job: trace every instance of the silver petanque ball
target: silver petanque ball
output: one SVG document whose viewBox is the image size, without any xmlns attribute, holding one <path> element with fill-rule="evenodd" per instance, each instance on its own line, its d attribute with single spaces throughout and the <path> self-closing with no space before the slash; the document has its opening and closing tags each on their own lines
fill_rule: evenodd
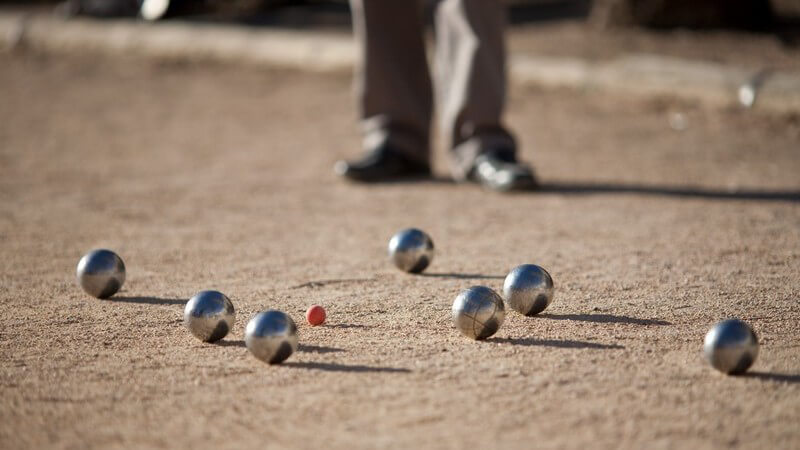
<svg viewBox="0 0 800 450">
<path fill-rule="evenodd" d="M 501 327 L 505 317 L 505 311 L 502 298 L 493 290 L 484 286 L 474 286 L 460 293 L 455 300 L 452 307 L 452 316 L 456 327 L 467 337 L 478 340 L 490 337 Z"/>
<path fill-rule="evenodd" d="M 718 323 L 706 334 L 704 344 L 704 354 L 709 363 L 718 371 L 728 374 L 743 374 L 755 361 L 759 351 L 758 339 L 751 327 L 744 322 L 737 319 L 730 319 Z"/>
<path fill-rule="evenodd" d="M 247 348 L 256 358 L 270 364 L 277 364 L 282 362 L 298 349 L 298 342 L 297 328 L 293 320 L 286 314 L 280 311 L 268 310 L 257 314 L 247 324 L 245 332 L 245 343 Z"/>
<path fill-rule="evenodd" d="M 205 290 L 198 293 L 187 302 L 184 311 L 184 323 L 194 336 L 205 342 L 215 342 L 225 337 L 233 327 L 235 320 L 235 312 L 234 307 L 230 299 L 219 291 Z"/>
<path fill-rule="evenodd" d="M 528 316 L 536 315 L 546 309 L 552 301 L 554 293 L 554 286 L 552 278 L 546 270 L 539 266 L 531 264 L 524 264 L 513 269 L 505 278 L 503 289 L 503 294 L 509 307 L 522 314 Z"/>
<path fill-rule="evenodd" d="M 434 253 L 434 245 L 430 237 L 424 232 L 415 228 L 410 228 L 399 231 L 390 240 L 388 248 L 389 257 L 398 268 L 406 272 L 413 273 L 420 273 L 431 263 Z"/>
<path fill-rule="evenodd" d="M 77 266 L 76 272 L 78 281 L 81 286 L 88 294 L 98 298 L 104 299 L 112 296 L 122 287 L 126 277 L 126 271 L 125 266 L 122 260 L 117 254 L 110 250 L 102 249 L 97 249 L 91 251 L 82 257 Z"/>
</svg>

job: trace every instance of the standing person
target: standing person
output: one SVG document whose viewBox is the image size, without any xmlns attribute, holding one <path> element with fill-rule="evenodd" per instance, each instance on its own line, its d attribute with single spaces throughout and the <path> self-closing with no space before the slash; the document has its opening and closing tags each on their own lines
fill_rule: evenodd
<svg viewBox="0 0 800 450">
<path fill-rule="evenodd" d="M 497 191 L 526 190 L 536 186 L 532 170 L 517 160 L 515 140 L 501 122 L 506 93 L 505 50 L 504 36 L 505 8 L 500 0 L 437 0 L 435 7 L 435 94 L 443 134 L 451 152 L 451 173 L 456 181 L 473 181 Z M 425 52 L 423 2 L 419 0 L 350 0 L 355 34 L 361 56 L 356 75 L 356 87 L 360 110 L 365 155 L 357 161 L 338 161 L 334 168 L 337 174 L 354 181 L 372 182 L 430 175 L 430 127 L 433 105 L 433 90 Z"/>
</svg>

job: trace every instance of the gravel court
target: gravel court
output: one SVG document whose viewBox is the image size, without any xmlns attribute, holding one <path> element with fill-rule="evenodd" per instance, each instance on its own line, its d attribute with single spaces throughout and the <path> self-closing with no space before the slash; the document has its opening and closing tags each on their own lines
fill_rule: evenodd
<svg viewBox="0 0 800 450">
<path fill-rule="evenodd" d="M 300 447 L 588 447 L 797 447 L 798 442 L 800 278 L 799 125 L 797 118 L 715 109 L 670 100 L 644 101 L 587 93 L 514 88 L 508 118 L 545 185 L 543 193 L 503 196 L 447 182 L 445 155 L 436 154 L 437 181 L 361 187 L 342 183 L 331 174 L 333 160 L 359 152 L 349 78 L 200 64 L 80 55 L 65 57 L 24 53 L 0 55 L 0 220 L 2 296 L 0 444 L 8 448 L 248 446 Z M 510 311 L 496 336 L 479 344 L 463 338 L 452 326 L 448 308 L 460 290 L 479 283 L 499 290 L 506 272 L 521 262 L 538 262 L 552 273 L 557 287 L 555 301 L 542 316 L 530 320 Z M 727 378 L 713 371 L 701 358 L 702 337 L 713 322 L 733 315 L 749 321 L 762 339 L 761 353 L 749 376 Z M 244 324 L 258 311 L 269 308 L 285 310 L 300 324 L 301 350 L 280 367 L 269 367 L 249 356 L 242 343 Z M 219 345 L 200 344 L 181 325 L 183 302 L 200 289 L 219 289 L 232 299 L 238 311 L 233 332 Z M 89 298 L 74 284 L 75 263 L 94 246 L 114 248 L 124 259 L 129 273 L 122 291 L 107 302 Z M 416 225 L 433 236 L 438 254 L 423 276 L 398 273 L 385 258 L 385 244 L 396 230 Z M 304 309 L 315 302 L 327 307 L 329 326 L 310 328 L 302 323 Z M 680 113 L 689 124 L 684 131 L 671 130 L 669 118 Z"/>
</svg>

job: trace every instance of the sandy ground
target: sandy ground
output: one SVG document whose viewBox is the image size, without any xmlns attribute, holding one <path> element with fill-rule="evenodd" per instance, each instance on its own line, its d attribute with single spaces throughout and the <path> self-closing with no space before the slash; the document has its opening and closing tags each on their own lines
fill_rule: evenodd
<svg viewBox="0 0 800 450">
<path fill-rule="evenodd" d="M 800 119 L 712 109 L 666 100 L 645 102 L 570 92 L 513 91 L 508 119 L 522 142 L 522 156 L 536 166 L 544 187 L 539 193 L 504 196 L 448 181 L 445 155 L 436 152 L 437 181 L 364 187 L 337 181 L 330 167 L 337 158 L 359 153 L 349 79 L 208 65 L 165 64 L 146 60 L 89 56 L 57 57 L 22 53 L 0 57 L 0 448 L 320 448 L 586 448 L 800 448 Z M 485 342 L 469 341 L 452 327 L 449 308 L 460 290 L 480 283 L 499 289 L 507 271 L 528 261 L 549 268 L 558 286 L 555 301 L 542 316 L 530 319 L 511 312 L 497 335 Z M 752 323 L 762 341 L 761 355 L 748 376 L 728 377 L 713 371 L 701 357 L 702 338 L 713 322 L 735 316 Z M 258 311 L 271 308 L 287 311 L 300 325 L 301 349 L 281 366 L 268 366 L 250 356 L 242 343 L 244 324 Z M 228 293 L 238 310 L 234 331 L 218 345 L 199 343 L 182 325 L 183 302 L 202 288 Z M 120 293 L 107 301 L 87 297 L 75 283 L 74 268 L 81 255 L 95 246 L 116 249 L 128 265 L 128 280 Z M 422 276 L 402 274 L 386 261 L 385 245 L 395 230 L 417 225 L 432 234 L 439 253 Z M 315 302 L 328 308 L 329 325 L 315 328 L 302 324 L 303 311 Z M 670 119 L 688 124 L 683 132 L 671 129 Z"/>
<path fill-rule="evenodd" d="M 755 69 L 800 71 L 800 26 L 785 32 L 765 33 L 743 32 L 719 29 L 697 30 L 683 29 L 661 30 L 649 30 L 634 28 L 615 28 L 604 30 L 580 20 L 564 20 L 551 22 L 520 23 L 510 27 L 509 45 L 513 52 L 545 56 L 562 57 L 567 56 L 597 61 L 610 59 L 632 54 L 655 54 L 686 59 L 710 61 L 747 69 Z"/>
</svg>

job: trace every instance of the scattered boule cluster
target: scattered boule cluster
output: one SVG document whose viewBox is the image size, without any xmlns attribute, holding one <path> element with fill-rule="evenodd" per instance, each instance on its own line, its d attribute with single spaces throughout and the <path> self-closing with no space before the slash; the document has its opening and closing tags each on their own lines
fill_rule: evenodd
<svg viewBox="0 0 800 450">
<path fill-rule="evenodd" d="M 298 349 L 297 327 L 291 317 L 283 312 L 274 310 L 257 313 L 248 323 L 245 330 L 245 343 L 247 348 L 254 357 L 269 364 L 277 364 L 284 361 Z M 184 324 L 191 334 L 203 342 L 214 343 L 224 338 L 233 328 L 236 316 L 234 305 L 228 297 L 219 291 L 211 290 L 203 290 L 191 297 L 185 306 L 183 320 Z M 100 299 L 108 298 L 117 293 L 124 283 L 126 275 L 125 265 L 120 257 L 113 251 L 99 248 L 88 253 L 80 259 L 77 268 L 78 282 L 87 294 Z M 323 324 L 325 313 L 321 306 L 315 305 L 309 308 L 309 313 L 315 313 L 313 325 Z"/>
<path fill-rule="evenodd" d="M 480 340 L 492 337 L 504 323 L 506 306 L 525 316 L 533 317 L 545 310 L 553 302 L 554 290 L 553 279 L 546 269 L 534 264 L 522 264 L 510 271 L 504 280 L 502 296 L 487 286 L 473 286 L 459 293 L 452 305 L 452 317 L 455 327 L 463 334 L 471 339 Z M 737 319 L 729 319 L 714 325 L 705 337 L 704 356 L 713 368 L 727 374 L 742 374 L 755 362 L 759 347 L 757 336 L 749 325 Z M 400 231 L 391 238 L 388 249 L 390 258 L 399 269 L 411 273 L 420 273 L 431 264 L 434 253 L 434 245 L 429 235 L 419 229 L 411 228 Z"/>
<path fill-rule="evenodd" d="M 541 312 L 552 302 L 554 291 L 553 280 L 549 273 L 541 267 L 533 264 L 523 264 L 513 269 L 505 278 L 503 292 L 506 300 L 488 286 L 473 286 L 459 293 L 452 306 L 452 316 L 456 328 L 467 337 L 478 340 L 487 338 L 495 334 L 503 323 L 505 318 L 505 304 L 515 311 L 527 316 L 532 316 Z M 411 273 L 420 273 L 431 264 L 434 254 L 434 245 L 430 236 L 425 232 L 415 228 L 400 230 L 390 239 L 388 249 L 390 259 L 399 269 Z"/>
<path fill-rule="evenodd" d="M 553 302 L 554 282 L 547 270 L 535 264 L 522 264 L 511 270 L 504 279 L 502 296 L 488 286 L 472 286 L 459 293 L 453 302 L 451 311 L 454 325 L 463 335 L 475 340 L 483 340 L 495 334 L 504 323 L 507 307 L 525 316 L 533 317 L 545 310 Z M 705 358 L 714 369 L 726 374 L 742 374 L 756 361 L 759 351 L 758 339 L 751 327 L 741 320 L 731 319 L 716 323 L 706 335 L 703 348 Z M 277 310 L 268 310 L 257 313 L 246 325 L 244 335 L 245 346 L 255 358 L 269 364 L 280 364 L 297 351 L 299 342 L 296 324 L 288 314 Z M 183 322 L 192 335 L 204 342 L 213 343 L 223 339 L 233 328 L 236 316 L 234 305 L 225 294 L 213 290 L 203 290 L 191 297 L 185 306 Z M 114 251 L 96 248 L 79 259 L 76 272 L 79 285 L 91 296 L 101 299 L 109 298 L 120 290 L 126 279 L 125 263 Z M 434 243 L 428 234 L 416 228 L 403 229 L 390 238 L 388 248 L 389 258 L 396 267 L 405 272 L 419 274 L 431 264 L 434 254 Z M 326 321 L 326 312 L 320 305 L 311 305 L 306 314 L 307 322 L 314 327 Z"/>
</svg>

